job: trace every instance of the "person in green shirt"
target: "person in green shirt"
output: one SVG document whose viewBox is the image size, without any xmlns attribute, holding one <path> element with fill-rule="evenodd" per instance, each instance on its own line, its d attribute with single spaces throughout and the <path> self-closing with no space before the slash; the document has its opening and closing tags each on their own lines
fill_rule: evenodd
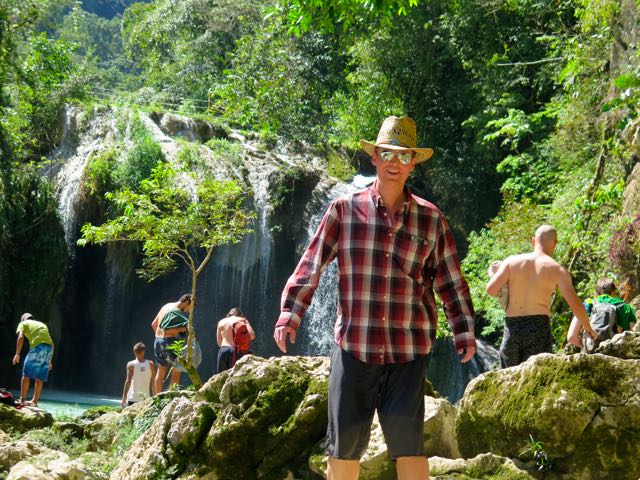
<svg viewBox="0 0 640 480">
<path fill-rule="evenodd" d="M 24 313 L 17 328 L 17 335 L 16 352 L 12 361 L 13 365 L 20 363 L 20 358 L 25 336 L 29 343 L 29 350 L 24 360 L 21 385 L 20 404 L 27 405 L 37 406 L 41 392 L 43 387 L 43 383 L 47 381 L 49 372 L 52 368 L 52 362 L 54 345 L 47 326 L 43 323 L 34 319 L 30 313 Z M 32 400 L 27 403 L 26 399 L 32 378 L 34 381 L 34 391 Z"/>
<path fill-rule="evenodd" d="M 584 304 L 588 314 L 590 315 L 594 304 L 599 303 L 606 303 L 616 306 L 617 320 L 616 329 L 613 333 L 620 333 L 624 331 L 632 330 L 636 321 L 635 313 L 634 309 L 620 298 L 614 281 L 608 278 L 601 278 L 596 283 L 596 291 L 597 297 L 594 299 L 587 299 Z M 569 327 L 567 335 L 567 344 L 574 345 L 578 347 L 582 347 L 582 341 L 580 335 L 580 324 L 574 316 Z"/>
</svg>

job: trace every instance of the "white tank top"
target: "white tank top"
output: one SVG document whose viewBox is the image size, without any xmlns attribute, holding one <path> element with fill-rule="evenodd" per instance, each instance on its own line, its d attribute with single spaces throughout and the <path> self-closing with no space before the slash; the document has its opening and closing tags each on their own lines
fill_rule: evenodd
<svg viewBox="0 0 640 480">
<path fill-rule="evenodd" d="M 131 384 L 128 391 L 127 400 L 130 402 L 138 402 L 149 398 L 151 375 L 152 374 L 149 360 L 145 360 L 144 362 L 140 362 L 137 360 L 133 360 L 127 363 L 127 370 L 131 365 L 133 368 L 133 375 Z"/>
</svg>

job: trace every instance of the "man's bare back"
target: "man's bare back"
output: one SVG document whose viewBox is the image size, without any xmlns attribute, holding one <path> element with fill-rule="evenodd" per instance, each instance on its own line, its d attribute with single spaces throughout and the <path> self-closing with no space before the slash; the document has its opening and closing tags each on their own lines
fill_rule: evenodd
<svg viewBox="0 0 640 480">
<path fill-rule="evenodd" d="M 555 229 L 548 225 L 543 225 L 536 230 L 536 236 L 532 239 L 533 251 L 528 253 L 510 256 L 503 262 L 487 284 L 486 291 L 490 296 L 497 296 L 502 286 L 509 285 L 509 302 L 506 312 L 507 317 L 520 317 L 534 315 L 550 315 L 550 301 L 553 293 L 557 287 L 573 312 L 579 319 L 583 327 L 590 335 L 595 333 L 590 326 L 586 311 L 580 299 L 575 292 L 569 272 L 550 256 L 555 250 L 557 243 L 557 235 Z"/>
<path fill-rule="evenodd" d="M 549 256 L 543 253 L 532 252 L 509 257 L 504 261 L 509 291 L 509 302 L 506 312 L 507 316 L 512 317 L 535 315 L 549 315 L 551 296 L 559 284 L 565 271 L 558 263 Z"/>
<path fill-rule="evenodd" d="M 234 348 L 235 347 L 235 343 L 233 339 L 233 324 L 242 318 L 233 316 L 221 319 L 218 323 L 217 328 L 217 342 L 219 347 L 226 346 Z"/>
</svg>

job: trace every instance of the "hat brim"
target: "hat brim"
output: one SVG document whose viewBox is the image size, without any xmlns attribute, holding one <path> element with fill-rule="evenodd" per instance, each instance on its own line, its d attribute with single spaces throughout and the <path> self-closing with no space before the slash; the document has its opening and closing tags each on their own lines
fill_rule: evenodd
<svg viewBox="0 0 640 480">
<path fill-rule="evenodd" d="M 388 144 L 377 144 L 365 140 L 361 140 L 360 143 L 364 151 L 372 157 L 376 148 L 383 148 L 387 150 L 402 151 L 411 151 L 415 152 L 415 159 L 416 163 L 421 163 L 431 158 L 433 151 L 431 148 L 405 147 Z"/>
</svg>

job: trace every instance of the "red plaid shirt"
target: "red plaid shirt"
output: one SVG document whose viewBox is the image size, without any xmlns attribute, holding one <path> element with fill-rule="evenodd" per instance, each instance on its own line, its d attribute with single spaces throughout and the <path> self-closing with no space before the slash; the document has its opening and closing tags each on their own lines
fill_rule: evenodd
<svg viewBox="0 0 640 480">
<path fill-rule="evenodd" d="M 319 283 L 320 276 L 325 267 L 338 256 L 339 302 L 334 334 L 336 343 L 361 361 L 376 364 L 407 362 L 429 353 L 436 336 L 437 316 L 434 289 L 442 300 L 447 319 L 454 333 L 456 349 L 475 346 L 474 313 L 467 283 L 462 276 L 454 241 L 445 217 L 432 203 L 413 195 L 406 188 L 407 201 L 397 219 L 388 219 L 382 200 L 374 185 L 367 189 L 339 198 L 330 205 L 308 247 L 282 293 L 281 314 L 275 326 L 288 326 L 297 329 Z"/>
</svg>

